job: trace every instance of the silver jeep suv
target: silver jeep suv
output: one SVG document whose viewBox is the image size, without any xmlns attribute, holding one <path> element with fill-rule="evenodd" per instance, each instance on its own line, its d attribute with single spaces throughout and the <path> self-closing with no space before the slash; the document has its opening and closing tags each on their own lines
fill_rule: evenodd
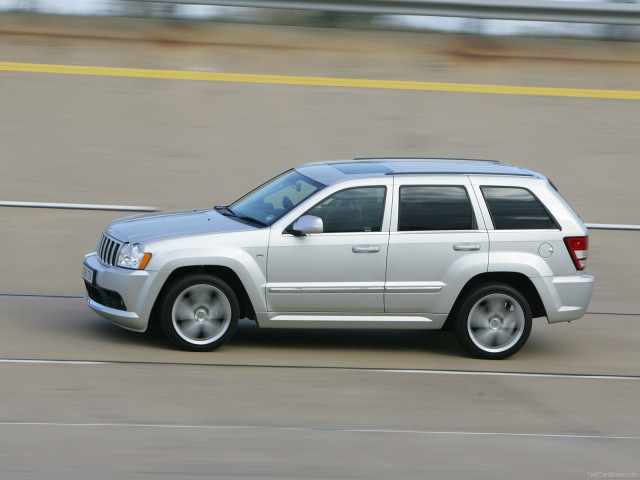
<svg viewBox="0 0 640 480">
<path fill-rule="evenodd" d="M 528 339 L 533 317 L 547 317 L 549 324 L 582 318 L 590 300 L 594 278 L 583 273 L 587 259 L 588 239 L 586 227 L 545 176 L 527 169 L 493 161 L 434 159 L 372 158 L 307 164 L 281 174 L 230 205 L 195 211 L 142 215 L 116 220 L 102 233 L 96 251 L 86 254 L 82 272 L 87 291 L 85 301 L 95 312 L 119 325 L 135 331 L 145 331 L 152 320 L 158 321 L 172 344 L 187 350 L 214 350 L 231 338 L 241 317 L 255 320 L 260 327 L 427 329 L 452 328 L 462 346 L 473 356 L 494 359 L 505 358 L 517 352 Z"/>
</svg>

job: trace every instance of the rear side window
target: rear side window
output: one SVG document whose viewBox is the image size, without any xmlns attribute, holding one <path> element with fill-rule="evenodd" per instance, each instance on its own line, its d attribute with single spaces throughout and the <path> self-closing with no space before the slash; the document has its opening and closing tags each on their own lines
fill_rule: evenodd
<svg viewBox="0 0 640 480">
<path fill-rule="evenodd" d="M 499 230 L 512 229 L 558 229 L 559 227 L 549 213 L 536 197 L 525 188 L 507 187 L 481 187 L 482 192 L 493 220 L 494 228 Z"/>
<path fill-rule="evenodd" d="M 459 186 L 404 186 L 400 188 L 398 231 L 449 230 L 470 230 L 475 228 L 474 223 L 473 210 L 465 187 Z"/>
</svg>

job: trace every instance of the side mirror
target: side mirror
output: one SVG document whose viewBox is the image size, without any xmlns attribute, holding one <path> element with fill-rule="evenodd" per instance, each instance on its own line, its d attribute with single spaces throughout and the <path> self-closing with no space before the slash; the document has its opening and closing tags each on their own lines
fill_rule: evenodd
<svg viewBox="0 0 640 480">
<path fill-rule="evenodd" d="M 323 222 L 321 218 L 309 215 L 304 215 L 297 220 L 293 225 L 292 229 L 294 234 L 301 235 L 315 234 L 323 232 Z"/>
</svg>

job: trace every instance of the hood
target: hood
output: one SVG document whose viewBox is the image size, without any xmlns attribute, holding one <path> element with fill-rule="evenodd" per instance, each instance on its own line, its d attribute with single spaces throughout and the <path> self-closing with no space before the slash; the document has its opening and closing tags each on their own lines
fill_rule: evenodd
<svg viewBox="0 0 640 480">
<path fill-rule="evenodd" d="M 224 216 L 214 210 L 209 209 L 205 210 L 193 210 L 177 212 L 163 212 L 138 215 L 117 219 L 108 226 L 107 233 L 116 239 L 133 243 L 141 243 L 159 239 L 183 236 L 251 230 L 256 230 L 253 226 L 242 223 L 232 218 Z"/>
</svg>

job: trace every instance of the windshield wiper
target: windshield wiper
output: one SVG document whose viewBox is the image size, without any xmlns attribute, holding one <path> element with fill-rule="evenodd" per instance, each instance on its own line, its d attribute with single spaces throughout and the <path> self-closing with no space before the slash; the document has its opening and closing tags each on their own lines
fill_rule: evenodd
<svg viewBox="0 0 640 480">
<path fill-rule="evenodd" d="M 256 224 L 263 227 L 269 226 L 265 223 L 252 217 L 244 215 L 234 213 L 233 215 L 237 218 L 243 220 Z"/>
<path fill-rule="evenodd" d="M 235 216 L 235 213 L 227 206 L 220 205 L 214 207 L 215 210 L 223 215 L 228 216 Z"/>
<path fill-rule="evenodd" d="M 249 222 L 264 227 L 269 226 L 265 223 L 252 217 L 234 212 L 232 209 L 227 206 L 216 206 L 214 209 L 223 215 L 228 216 Z"/>
</svg>

